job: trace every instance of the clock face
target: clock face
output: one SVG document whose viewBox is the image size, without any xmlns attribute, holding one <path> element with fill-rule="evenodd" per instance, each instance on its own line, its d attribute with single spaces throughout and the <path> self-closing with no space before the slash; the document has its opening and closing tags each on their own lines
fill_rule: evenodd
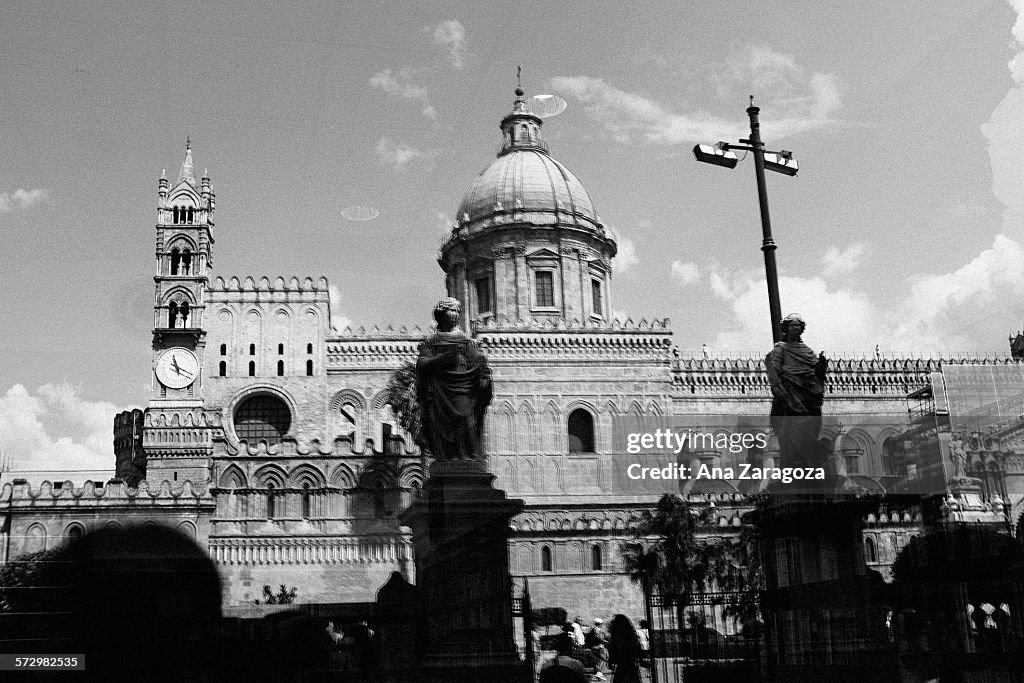
<svg viewBox="0 0 1024 683">
<path fill-rule="evenodd" d="M 172 347 L 164 352 L 157 361 L 155 372 L 160 383 L 169 388 L 178 389 L 186 387 L 193 383 L 197 378 L 199 373 L 199 363 L 194 353 L 188 349 L 181 347 Z"/>
</svg>

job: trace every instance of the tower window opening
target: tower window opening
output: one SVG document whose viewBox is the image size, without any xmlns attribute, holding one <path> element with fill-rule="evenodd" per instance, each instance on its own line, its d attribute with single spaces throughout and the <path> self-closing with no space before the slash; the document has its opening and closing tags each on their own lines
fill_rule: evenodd
<svg viewBox="0 0 1024 683">
<path fill-rule="evenodd" d="M 592 310 L 595 315 L 602 315 L 603 308 L 601 281 L 597 279 L 592 279 L 591 283 L 592 293 Z"/>
<path fill-rule="evenodd" d="M 268 488 L 267 499 L 267 519 L 274 519 L 276 511 L 275 496 L 275 487 L 273 483 L 268 483 L 267 488 Z"/>
<path fill-rule="evenodd" d="M 589 412 L 581 408 L 573 411 L 568 417 L 568 444 L 570 453 L 595 453 L 593 418 Z"/>
<path fill-rule="evenodd" d="M 555 303 L 554 297 L 553 272 L 549 271 L 537 271 L 535 275 L 536 305 L 539 307 L 554 307 Z"/>
<path fill-rule="evenodd" d="M 255 363 L 254 361 L 250 361 L 248 365 L 248 375 L 251 377 L 255 376 Z"/>
<path fill-rule="evenodd" d="M 475 279 L 476 309 L 477 314 L 484 314 L 492 311 L 490 280 L 488 277 Z"/>
<path fill-rule="evenodd" d="M 190 208 L 187 209 L 187 221 L 190 225 L 194 222 L 194 209 L 190 207 Z"/>
<path fill-rule="evenodd" d="M 182 253 L 181 258 L 181 275 L 187 275 L 191 274 L 192 257 L 192 253 L 189 249 L 185 249 Z"/>
<path fill-rule="evenodd" d="M 178 275 L 180 266 L 181 256 L 179 250 L 176 248 L 171 250 L 170 269 L 170 275 Z"/>
<path fill-rule="evenodd" d="M 249 344 L 249 354 L 250 356 L 254 356 L 256 352 L 256 348 L 254 343 Z"/>
<path fill-rule="evenodd" d="M 227 355 L 227 348 L 226 344 L 222 343 L 220 346 L 220 355 L 224 356 Z"/>
<path fill-rule="evenodd" d="M 313 345 L 312 343 L 308 343 L 307 346 L 307 354 L 312 354 L 313 352 Z"/>
<path fill-rule="evenodd" d="M 227 377 L 227 366 L 226 361 L 219 361 L 219 377 Z"/>
<path fill-rule="evenodd" d="M 552 552 L 549 546 L 543 546 L 541 549 L 541 571 L 546 572 L 553 572 Z"/>
<path fill-rule="evenodd" d="M 872 562 L 872 563 L 877 561 L 877 556 L 875 544 L 872 538 L 869 537 L 865 539 L 865 558 L 866 562 Z"/>
<path fill-rule="evenodd" d="M 594 571 L 601 571 L 603 567 L 602 556 L 602 548 L 598 545 L 593 545 L 591 551 L 591 569 Z"/>
<path fill-rule="evenodd" d="M 283 356 L 284 352 L 284 344 L 279 342 L 278 347 L 278 354 Z"/>
<path fill-rule="evenodd" d="M 314 366 L 312 360 L 306 360 L 306 375 L 311 377 L 314 373 Z"/>
<path fill-rule="evenodd" d="M 303 519 L 309 519 L 311 516 L 311 502 L 310 485 L 308 482 L 303 484 L 303 490 L 301 496 L 301 515 Z"/>
<path fill-rule="evenodd" d="M 179 318 L 177 327 L 182 328 L 187 328 L 189 323 L 190 309 L 188 302 L 182 302 L 178 310 L 179 314 Z"/>
<path fill-rule="evenodd" d="M 168 328 L 174 328 L 176 327 L 178 312 L 178 306 L 176 302 L 171 301 L 168 307 Z"/>
<path fill-rule="evenodd" d="M 283 376 L 285 368 L 283 360 L 279 360 L 277 363 L 277 376 Z"/>
<path fill-rule="evenodd" d="M 172 210 L 172 216 L 173 214 L 172 220 L 173 224 L 178 224 L 179 220 L 179 211 L 177 206 L 175 206 Z"/>
</svg>

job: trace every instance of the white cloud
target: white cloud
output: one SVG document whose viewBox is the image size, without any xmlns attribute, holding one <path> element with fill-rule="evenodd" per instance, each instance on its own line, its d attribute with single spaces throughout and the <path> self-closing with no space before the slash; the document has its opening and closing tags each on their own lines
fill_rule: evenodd
<svg viewBox="0 0 1024 683">
<path fill-rule="evenodd" d="M 443 236 L 448 236 L 456 225 L 455 221 L 451 216 L 446 213 L 441 211 L 437 211 L 435 213 L 437 232 Z"/>
<path fill-rule="evenodd" d="M 396 143 L 386 137 L 382 137 L 375 150 L 381 162 L 387 164 L 400 171 L 406 169 L 411 164 L 418 161 L 424 162 L 428 168 L 432 168 L 434 161 L 440 150 L 423 151 L 401 143 Z"/>
<path fill-rule="evenodd" d="M 679 260 L 674 260 L 671 265 L 671 276 L 684 285 L 688 285 L 696 283 L 700 278 L 700 267 L 695 263 L 690 262 L 684 263 Z"/>
<path fill-rule="evenodd" d="M 466 48 L 465 39 L 465 27 L 457 20 L 447 20 L 439 23 L 433 30 L 432 38 L 435 45 L 446 47 L 449 51 L 453 68 L 457 70 L 463 69 L 465 65 Z"/>
<path fill-rule="evenodd" d="M 18 189 L 11 193 L 4 192 L 0 194 L 0 213 L 10 213 L 19 210 L 27 210 L 48 199 L 48 192 L 44 189 Z"/>
<path fill-rule="evenodd" d="M 112 402 L 83 400 L 74 388 L 66 384 L 40 386 L 33 396 L 22 384 L 14 384 L 0 399 L 0 449 L 11 461 L 12 469 L 18 471 L 31 471 L 30 480 L 40 480 L 44 478 L 61 478 L 55 474 L 60 471 L 107 470 L 94 476 L 95 480 L 104 480 L 113 474 L 114 467 L 113 440 L 113 417 L 120 411 Z"/>
<path fill-rule="evenodd" d="M 636 252 L 635 243 L 629 238 L 620 235 L 617 240 L 617 253 L 614 262 L 615 271 L 620 274 L 626 272 L 639 263 L 639 258 Z"/>
<path fill-rule="evenodd" d="M 783 315 L 794 312 L 799 312 L 808 324 L 805 340 L 816 350 L 848 351 L 872 348 L 885 331 L 874 326 L 875 310 L 865 294 L 845 289 L 830 289 L 822 278 L 781 277 L 779 281 L 780 297 L 783 303 Z M 710 279 L 713 293 L 731 306 L 736 325 L 734 329 L 719 334 L 711 346 L 721 351 L 748 352 L 752 350 L 767 352 L 772 343 L 767 291 L 764 277 L 755 271 L 737 274 L 712 271 Z"/>
<path fill-rule="evenodd" d="M 352 320 L 343 314 L 341 305 L 342 297 L 340 291 L 336 285 L 329 284 L 328 291 L 330 303 L 331 326 L 337 330 L 343 330 L 352 325 Z"/>
<path fill-rule="evenodd" d="M 834 124 L 833 115 L 841 103 L 841 83 L 831 74 L 809 72 L 795 64 L 794 57 L 775 52 L 767 47 L 749 47 L 733 53 L 716 79 L 719 94 L 731 101 L 737 100 L 731 90 L 758 86 L 754 90 L 774 93 L 757 104 L 772 106 L 773 116 L 761 124 L 766 138 L 775 139 Z M 646 96 L 621 90 L 599 78 L 584 76 L 551 78 L 550 87 L 554 92 L 580 100 L 589 115 L 604 126 L 616 141 L 625 143 L 637 139 L 655 144 L 670 145 L 744 137 L 749 130 L 747 121 L 726 119 L 702 111 L 674 112 Z"/>
<path fill-rule="evenodd" d="M 835 277 L 849 274 L 859 268 L 867 251 L 866 245 L 862 243 L 854 243 L 844 249 L 836 247 L 831 247 L 822 258 L 824 278 Z"/>
<path fill-rule="evenodd" d="M 411 81 L 416 72 L 408 67 L 397 72 L 387 69 L 375 74 L 368 83 L 373 87 L 379 88 L 393 97 L 412 100 L 420 104 L 422 115 L 435 123 L 437 122 L 437 113 L 429 100 L 427 88 L 416 84 Z"/>
</svg>

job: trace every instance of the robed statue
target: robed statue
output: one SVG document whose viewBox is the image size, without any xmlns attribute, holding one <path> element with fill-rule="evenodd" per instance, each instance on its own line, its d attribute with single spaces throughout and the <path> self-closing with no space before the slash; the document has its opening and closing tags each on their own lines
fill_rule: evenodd
<svg viewBox="0 0 1024 683">
<path fill-rule="evenodd" d="M 461 306 L 456 298 L 441 299 L 434 310 L 433 315 L 436 322 L 436 332 L 421 343 L 416 367 L 417 399 L 420 407 L 424 440 L 435 459 L 442 460 L 484 460 L 483 429 L 485 411 L 492 398 L 491 373 L 485 357 L 474 340 L 467 336 L 458 326 Z"/>
<path fill-rule="evenodd" d="M 782 467 L 820 466 L 823 459 L 818 439 L 821 427 L 827 365 L 827 358 L 822 354 L 816 354 L 800 339 L 806 326 L 800 315 L 792 314 L 781 321 L 783 340 L 777 343 L 764 360 L 773 398 L 770 416 L 770 425 L 779 442 Z"/>
</svg>

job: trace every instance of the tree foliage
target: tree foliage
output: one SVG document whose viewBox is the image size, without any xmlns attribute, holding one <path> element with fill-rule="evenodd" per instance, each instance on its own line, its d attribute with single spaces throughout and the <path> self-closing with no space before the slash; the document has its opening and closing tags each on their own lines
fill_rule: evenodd
<svg viewBox="0 0 1024 683">
<path fill-rule="evenodd" d="M 708 533 L 714 529 L 714 507 L 693 507 L 680 496 L 666 493 L 659 501 L 653 511 L 646 512 L 635 530 L 636 541 L 624 547 L 625 565 L 633 581 L 642 584 L 646 591 L 659 593 L 667 604 L 682 608 L 689 604 L 692 594 L 711 591 L 752 592 L 763 588 L 763 576 L 757 548 L 756 531 L 746 526 L 737 538 L 713 538 L 710 533 L 703 534 L 706 538 L 697 538 L 702 526 Z M 756 598 L 752 595 L 726 608 L 726 612 L 747 624 L 758 619 Z"/>
<path fill-rule="evenodd" d="M 392 373 L 383 391 L 384 401 L 389 404 L 400 425 L 418 446 L 423 447 L 421 414 L 417 398 L 416 381 L 416 361 L 407 361 Z"/>
<path fill-rule="evenodd" d="M 50 577 L 53 560 L 57 559 L 62 547 L 57 547 L 50 549 L 22 555 L 0 566 L 0 612 L 7 611 L 19 611 L 21 602 L 27 599 L 27 592 L 29 588 L 51 584 Z"/>
<path fill-rule="evenodd" d="M 254 604 L 276 605 L 293 604 L 297 596 L 297 588 L 293 587 L 289 589 L 285 584 L 280 584 L 279 589 L 276 594 L 269 584 L 263 586 L 263 600 L 256 599 Z"/>
</svg>

